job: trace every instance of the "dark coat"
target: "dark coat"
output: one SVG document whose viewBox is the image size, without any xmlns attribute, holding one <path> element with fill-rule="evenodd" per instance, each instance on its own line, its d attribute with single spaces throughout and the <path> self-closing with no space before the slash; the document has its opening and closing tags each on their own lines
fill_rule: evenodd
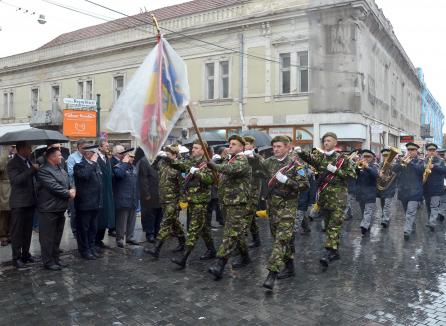
<svg viewBox="0 0 446 326">
<path fill-rule="evenodd" d="M 398 199 L 405 201 L 417 201 L 419 202 L 423 200 L 423 190 L 422 177 L 424 170 L 424 164 L 422 160 L 415 158 L 405 167 L 402 167 L 401 164 L 396 164 L 395 169 L 398 173 L 397 181 L 398 183 Z"/>
<path fill-rule="evenodd" d="M 382 198 L 393 198 L 395 195 L 397 187 L 397 176 L 393 181 L 388 187 L 388 188 L 383 191 L 381 191 L 377 190 L 377 197 Z M 392 166 L 392 170 L 395 171 L 396 167 L 396 166 L 394 163 Z M 383 164 L 382 162 L 380 165 L 380 169 L 382 168 Z"/>
<path fill-rule="evenodd" d="M 10 203 L 10 208 L 18 208 L 31 207 L 36 205 L 35 176 L 35 171 L 32 167 L 28 167 L 27 163 L 19 156 L 15 154 L 14 158 L 9 161 L 7 165 L 7 171 L 8 177 L 10 181 L 11 186 Z M 29 162 L 30 166 L 31 164 L 30 160 Z"/>
<path fill-rule="evenodd" d="M 440 196 L 444 194 L 444 180 L 446 173 L 446 167 L 444 161 L 438 157 L 434 157 L 432 161 L 433 165 L 432 171 L 424 185 L 424 193 L 425 197 Z M 428 159 L 426 159 L 424 164 L 428 164 Z"/>
<path fill-rule="evenodd" d="M 138 171 L 139 191 L 141 203 L 144 209 L 147 208 L 160 208 L 159 189 L 159 177 L 158 172 L 149 162 L 145 156 L 138 163 Z"/>
<path fill-rule="evenodd" d="M 357 179 L 352 177 L 348 177 L 347 182 L 347 189 L 349 194 L 356 194 L 356 189 Z"/>
<path fill-rule="evenodd" d="M 83 157 L 80 163 L 75 164 L 74 169 L 74 177 L 76 189 L 75 206 L 76 210 L 97 210 L 101 208 L 103 203 L 102 190 L 102 173 L 98 164 L 94 162 L 90 163 Z"/>
<path fill-rule="evenodd" d="M 98 229 L 115 228 L 115 211 L 113 193 L 113 171 L 110 159 L 105 155 L 105 161 L 99 157 L 98 161 L 102 174 L 102 187 L 103 201 L 103 205 L 99 212 L 98 219 Z"/>
<path fill-rule="evenodd" d="M 376 202 L 376 195 L 377 191 L 376 189 L 376 185 L 378 174 L 378 166 L 375 164 L 370 164 L 368 168 L 361 169 L 357 169 L 357 174 L 358 176 L 356 180 L 356 200 L 362 203 L 372 203 Z"/>
<path fill-rule="evenodd" d="M 63 212 L 68 208 L 69 192 L 70 187 L 68 174 L 64 169 L 59 166 L 54 166 L 46 162 L 39 170 L 37 174 L 38 184 L 38 210 L 41 212 Z"/>
<path fill-rule="evenodd" d="M 115 175 L 114 194 L 115 209 L 136 209 L 138 206 L 138 191 L 137 187 L 138 177 L 136 169 L 134 166 L 128 163 L 121 162 L 116 165 L 113 169 L 114 177 Z"/>
</svg>

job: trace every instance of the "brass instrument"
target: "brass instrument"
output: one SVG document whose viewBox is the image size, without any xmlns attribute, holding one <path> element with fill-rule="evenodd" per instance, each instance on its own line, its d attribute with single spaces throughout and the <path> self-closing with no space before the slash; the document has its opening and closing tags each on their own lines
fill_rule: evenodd
<svg viewBox="0 0 446 326">
<path fill-rule="evenodd" d="M 432 172 L 432 169 L 431 171 L 433 157 L 429 157 L 428 162 L 424 170 L 423 177 L 423 183 L 424 185 L 427 181 L 429 177 Z"/>
<path fill-rule="evenodd" d="M 357 168 L 361 170 L 368 168 L 369 165 L 367 161 L 363 159 L 362 159 L 358 161 L 357 164 Z"/>
<path fill-rule="evenodd" d="M 411 154 L 407 154 L 407 155 L 403 157 L 400 161 L 400 165 L 404 167 L 405 167 L 410 163 L 412 159 L 410 155 Z"/>
<path fill-rule="evenodd" d="M 393 182 L 395 179 L 397 175 L 393 170 L 392 172 L 392 163 L 395 158 L 400 152 L 397 148 L 393 147 L 390 147 L 390 153 L 386 160 L 384 162 L 382 167 L 379 172 L 379 175 L 377 181 L 377 190 L 379 191 L 383 191 L 387 189 Z"/>
</svg>

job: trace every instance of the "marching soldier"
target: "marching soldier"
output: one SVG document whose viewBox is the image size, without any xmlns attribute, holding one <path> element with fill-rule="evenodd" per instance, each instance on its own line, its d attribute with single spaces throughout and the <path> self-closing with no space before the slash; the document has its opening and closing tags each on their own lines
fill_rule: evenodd
<svg viewBox="0 0 446 326">
<path fill-rule="evenodd" d="M 416 144 L 411 142 L 406 144 L 406 147 L 408 151 L 407 155 L 403 157 L 395 167 L 395 171 L 398 172 L 397 185 L 398 183 L 398 198 L 402 203 L 405 214 L 404 239 L 408 240 L 413 229 L 414 224 L 419 203 L 423 200 L 423 183 L 422 183 L 424 168 L 424 162 L 418 158 L 418 152 L 419 146 Z"/>
<path fill-rule="evenodd" d="M 364 237 L 370 230 L 376 210 L 376 185 L 378 173 L 378 166 L 374 163 L 375 155 L 372 151 L 366 149 L 361 151 L 362 156 L 361 160 L 357 163 L 356 174 L 357 172 L 356 187 L 356 199 L 359 203 L 362 215 L 361 228 L 361 232 Z"/>
<path fill-rule="evenodd" d="M 436 222 L 438 217 L 440 205 L 440 199 L 444 192 L 444 179 L 446 172 L 446 167 L 444 161 L 437 154 L 438 145 L 432 143 L 426 144 L 427 155 L 425 159 L 424 181 L 424 195 L 428 216 L 428 222 L 426 225 L 433 233 L 435 230 Z"/>
<path fill-rule="evenodd" d="M 186 246 L 186 251 L 181 259 L 173 258 L 170 260 L 184 269 L 188 258 L 200 236 L 204 241 L 208 250 L 200 259 L 204 260 L 214 258 L 216 253 L 209 226 L 206 221 L 207 215 L 207 206 L 211 199 L 211 186 L 213 182 L 212 174 L 210 170 L 207 166 L 207 162 L 204 156 L 204 149 L 200 142 L 195 142 L 192 148 L 190 160 L 176 160 L 171 163 L 172 167 L 182 172 L 188 172 L 185 179 L 184 186 L 185 197 L 188 204 L 187 208 L 191 219 L 189 225 Z"/>
<path fill-rule="evenodd" d="M 356 174 L 353 162 L 347 157 L 336 152 L 335 148 L 337 144 L 337 134 L 329 132 L 322 136 L 324 151 L 316 150 L 311 153 L 303 152 L 299 154 L 299 157 L 314 167 L 319 172 L 318 183 L 318 198 L 317 202 L 320 208 L 320 214 L 324 216 L 326 232 L 325 251 L 320 261 L 322 267 L 328 267 L 329 263 L 340 258 L 339 252 L 340 236 L 347 199 L 347 177 L 356 177 Z"/>
<path fill-rule="evenodd" d="M 253 242 L 249 246 L 250 248 L 259 247 L 261 243 L 259 235 L 259 228 L 256 221 L 256 212 L 259 205 L 260 198 L 261 192 L 261 188 L 263 175 L 259 168 L 258 164 L 253 163 L 252 160 L 248 160 L 252 169 L 252 176 L 251 183 L 250 198 L 248 206 L 248 217 L 252 221 L 250 221 L 248 226 L 252 236 Z M 245 155 L 250 155 L 254 152 L 255 148 L 255 138 L 251 136 L 244 136 L 245 144 Z"/>
<path fill-rule="evenodd" d="M 224 269 L 231 253 L 237 248 L 240 254 L 240 260 L 232 264 L 233 268 L 239 268 L 245 266 L 250 263 L 250 260 L 245 238 L 248 223 L 247 206 L 249 199 L 251 176 L 251 169 L 247 159 L 243 153 L 245 144 L 245 140 L 240 136 L 234 135 L 229 138 L 229 147 L 228 152 L 231 157 L 226 157 L 220 165 L 212 161 L 208 161 L 208 167 L 220 173 L 219 184 L 219 200 L 222 200 L 225 221 L 223 237 L 222 243 L 217 253 L 218 259 L 215 264 L 210 267 L 208 271 L 218 280 L 222 278 Z"/>
<path fill-rule="evenodd" d="M 389 226 L 392 206 L 396 191 L 397 184 L 395 178 L 385 189 L 381 190 L 377 189 L 377 196 L 380 200 L 381 227 L 386 228 Z M 380 168 L 379 177 L 383 177 L 382 169 L 385 162 L 389 157 L 391 150 L 388 148 L 381 149 L 382 161 L 379 167 Z M 393 170 L 396 164 L 393 164 L 391 168 Z"/>
<path fill-rule="evenodd" d="M 165 152 L 161 152 L 161 157 L 158 162 L 159 176 L 160 176 L 159 187 L 160 201 L 163 212 L 163 220 L 153 249 L 145 249 L 145 251 L 153 256 L 153 257 L 158 258 L 162 246 L 165 240 L 170 236 L 177 237 L 179 241 L 179 245 L 174 250 L 174 252 L 180 252 L 184 250 L 185 242 L 185 236 L 182 225 L 179 220 L 179 213 L 180 209 L 179 205 L 179 201 L 181 185 L 181 175 L 179 171 L 171 167 L 169 162 L 177 159 L 179 152 L 178 146 L 171 145 L 165 148 Z"/>
<path fill-rule="evenodd" d="M 271 142 L 273 148 L 274 156 L 264 160 L 258 157 L 256 157 L 269 180 L 268 185 L 268 209 L 270 221 L 270 227 L 274 242 L 271 255 L 268 261 L 267 268 L 269 273 L 263 285 L 266 288 L 272 290 L 276 279 L 283 279 L 294 276 L 294 251 L 291 244 L 293 238 L 294 226 L 297 213 L 297 199 L 300 191 L 305 191 L 309 189 L 309 183 L 305 173 L 305 167 L 297 162 L 297 156 L 294 160 L 288 155 L 289 139 L 283 136 L 275 136 Z"/>
<path fill-rule="evenodd" d="M 442 195 L 440 197 L 440 207 L 438 216 L 438 220 L 440 221 L 444 221 L 446 214 L 446 185 L 445 183 L 444 191 Z M 445 154 L 446 150 L 444 149 L 438 149 L 437 151 L 438 155 L 441 159 L 445 160 Z"/>
</svg>

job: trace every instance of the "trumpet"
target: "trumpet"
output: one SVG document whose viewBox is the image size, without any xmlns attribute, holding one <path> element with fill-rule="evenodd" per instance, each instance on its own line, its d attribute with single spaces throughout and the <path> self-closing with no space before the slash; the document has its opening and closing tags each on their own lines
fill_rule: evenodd
<svg viewBox="0 0 446 326">
<path fill-rule="evenodd" d="M 405 167 L 410 163 L 412 159 L 410 155 L 411 154 L 408 154 L 404 156 L 400 161 L 400 165 L 404 167 Z"/>
<path fill-rule="evenodd" d="M 369 165 L 367 161 L 363 159 L 362 159 L 358 161 L 357 164 L 357 168 L 361 170 L 365 169 L 369 167 Z"/>
</svg>

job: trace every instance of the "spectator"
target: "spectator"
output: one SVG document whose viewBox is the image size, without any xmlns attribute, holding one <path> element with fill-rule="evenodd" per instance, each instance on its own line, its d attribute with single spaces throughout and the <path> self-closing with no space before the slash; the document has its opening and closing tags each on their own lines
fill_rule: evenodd
<svg viewBox="0 0 446 326">
<path fill-rule="evenodd" d="M 83 155 L 83 150 L 82 152 L 83 147 L 87 146 L 87 141 L 83 139 L 77 140 L 77 151 L 73 152 L 68 158 L 66 162 L 67 169 L 68 175 L 72 184 L 74 184 L 74 172 L 73 168 L 77 163 L 81 162 Z M 68 209 L 68 213 L 70 220 L 70 224 L 74 237 L 76 237 L 76 213 L 74 203 L 74 201 L 70 201 Z"/>
<path fill-rule="evenodd" d="M 106 229 L 115 229 L 115 210 L 113 196 L 113 186 L 112 182 L 113 176 L 113 171 L 110 159 L 108 158 L 109 148 L 109 143 L 105 140 L 101 140 L 99 144 L 99 156 L 98 163 L 100 167 L 102 174 L 102 182 L 103 202 L 103 206 L 99 212 L 98 221 L 98 230 L 96 236 L 96 246 L 100 248 L 107 248 L 103 241 L 105 234 Z"/>
<path fill-rule="evenodd" d="M 9 227 L 11 215 L 11 210 L 9 204 L 10 196 L 10 192 L 11 188 L 6 169 L 7 164 L 9 160 L 8 153 L 4 147 L 1 151 L 0 162 L 0 242 L 1 246 L 7 246 L 9 242 Z"/>
<path fill-rule="evenodd" d="M 124 246 L 124 236 L 126 243 L 136 245 L 140 244 L 134 239 L 134 232 L 136 217 L 136 210 L 138 206 L 137 178 L 137 171 L 133 164 L 134 158 L 134 154 L 121 152 L 124 156 L 121 162 L 114 166 L 113 171 L 115 178 L 114 193 L 114 197 L 116 212 L 116 236 L 117 246 L 123 248 Z"/>
<path fill-rule="evenodd" d="M 142 208 L 141 215 L 141 219 L 143 230 L 146 234 L 147 242 L 154 243 L 159 231 L 162 218 L 162 211 L 159 198 L 159 178 L 158 173 L 149 162 L 145 155 L 138 163 L 138 175 L 139 187 L 140 201 Z"/>
<path fill-rule="evenodd" d="M 76 189 L 75 206 L 78 249 L 82 258 L 89 260 L 95 260 L 101 256 L 96 250 L 95 243 L 97 228 L 97 220 L 99 211 L 102 207 L 102 174 L 99 166 L 97 162 L 98 158 L 97 145 L 82 147 L 83 155 L 82 160 L 74 166 L 74 177 Z"/>
<path fill-rule="evenodd" d="M 12 252 L 13 265 L 19 269 L 24 268 L 26 263 L 32 263 L 35 261 L 29 252 L 32 234 L 32 225 L 36 202 L 35 181 L 35 174 L 38 169 L 37 165 L 33 165 L 30 160 L 32 150 L 31 145 L 25 142 L 16 143 L 16 148 L 17 152 L 7 165 L 7 172 L 11 187 L 10 203 L 11 211 L 11 216 L 10 233 Z"/>
<path fill-rule="evenodd" d="M 111 159 L 110 157 L 112 169 L 119 163 L 120 163 L 124 156 L 124 155 L 120 153 L 125 151 L 125 148 L 121 145 L 115 145 L 113 148 L 112 155 Z M 112 237 L 116 237 L 116 232 L 115 228 L 110 228 L 108 232 L 108 235 Z M 116 220 L 117 213 L 116 208 L 115 211 L 115 218 Z"/>
<path fill-rule="evenodd" d="M 59 258 L 59 249 L 65 223 L 65 212 L 67 209 L 69 200 L 75 197 L 75 189 L 70 184 L 68 174 L 62 167 L 62 155 L 60 151 L 57 147 L 51 147 L 45 153 L 45 163 L 39 170 L 37 174 L 39 188 L 37 200 L 40 222 L 40 228 L 39 239 L 41 247 L 41 253 L 43 265 L 46 269 L 54 271 L 59 270 L 66 265 L 61 262 Z"/>
</svg>

